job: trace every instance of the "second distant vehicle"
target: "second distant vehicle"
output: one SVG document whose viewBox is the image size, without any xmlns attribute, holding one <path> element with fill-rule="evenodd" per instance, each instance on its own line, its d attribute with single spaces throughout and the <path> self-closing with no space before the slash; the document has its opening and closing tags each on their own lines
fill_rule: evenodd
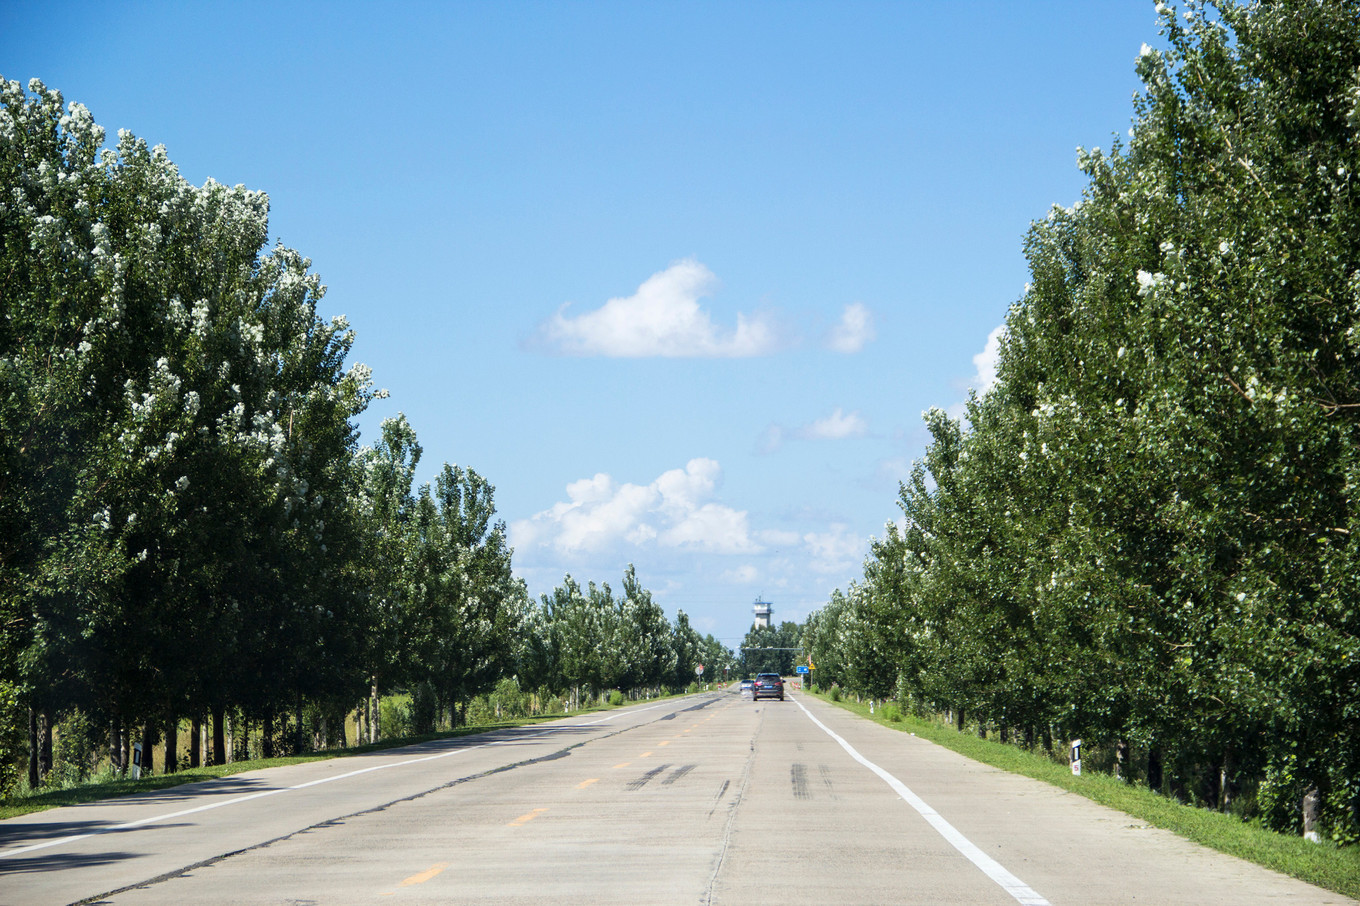
<svg viewBox="0 0 1360 906">
<path fill-rule="evenodd" d="M 784 699 L 784 689 L 781 675 L 774 673 L 761 673 L 756 676 L 753 691 L 753 699 L 758 700 L 762 698 L 776 698 L 781 701 Z"/>
</svg>

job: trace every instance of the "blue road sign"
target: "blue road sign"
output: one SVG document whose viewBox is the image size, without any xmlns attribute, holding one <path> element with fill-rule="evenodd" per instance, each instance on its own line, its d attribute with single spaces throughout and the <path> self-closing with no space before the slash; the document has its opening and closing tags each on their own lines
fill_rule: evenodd
<svg viewBox="0 0 1360 906">
<path fill-rule="evenodd" d="M 797 665 L 795 669 L 797 674 L 805 674 L 809 673 L 809 668 L 805 665 Z"/>
</svg>

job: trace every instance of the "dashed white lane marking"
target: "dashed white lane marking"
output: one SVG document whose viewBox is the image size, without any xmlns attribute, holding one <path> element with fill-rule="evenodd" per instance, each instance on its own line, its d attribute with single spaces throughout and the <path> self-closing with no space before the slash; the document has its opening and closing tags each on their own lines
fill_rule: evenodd
<svg viewBox="0 0 1360 906">
<path fill-rule="evenodd" d="M 308 788 L 376 771 L 426 762 L 466 753 L 482 748 L 499 745 L 501 741 L 492 741 L 423 757 L 400 760 L 330 776 L 287 787 L 266 790 L 175 812 L 153 816 L 121 824 L 96 829 L 85 833 L 72 835 L 0 852 L 0 860 L 43 849 L 67 844 L 103 834 L 131 829 L 270 796 Z M 584 727 L 607 722 L 625 714 L 636 714 L 662 707 L 664 703 L 642 708 L 616 712 L 607 717 L 584 723 Z M 516 741 L 548 735 L 552 730 L 545 730 L 540 732 L 524 734 L 516 737 Z"/>
<path fill-rule="evenodd" d="M 1051 906 L 1047 900 L 985 853 L 948 822 L 943 817 L 899 780 L 882 768 L 865 758 L 844 739 L 816 718 L 797 698 L 792 699 L 814 723 L 837 742 L 853 759 L 866 767 L 882 779 L 956 849 L 1023 906 Z"/>
</svg>

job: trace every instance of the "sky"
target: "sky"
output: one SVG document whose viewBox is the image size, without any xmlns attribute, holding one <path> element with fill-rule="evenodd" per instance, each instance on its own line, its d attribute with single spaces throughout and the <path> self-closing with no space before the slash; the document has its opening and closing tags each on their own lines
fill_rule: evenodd
<svg viewBox="0 0 1360 906">
<path fill-rule="evenodd" d="M 672 618 L 682 609 L 696 628 L 736 648 L 750 626 L 756 597 L 772 603 L 774 621 L 801 621 L 862 575 L 870 539 L 899 517 L 898 488 L 927 442 L 921 414 L 933 406 L 959 412 L 970 390 L 986 390 L 1004 317 L 1028 281 L 1022 243 L 1030 223 L 1082 197 L 1076 147 L 1108 147 L 1131 126 L 1139 47 L 1159 43 L 1153 4 L 1123 0 L 896 3 L 743 2 L 282 3 L 0 2 L 0 77 L 25 83 L 35 77 L 87 107 L 112 138 L 122 128 L 165 148 L 188 181 L 242 184 L 271 196 L 271 237 L 307 255 L 327 286 L 322 316 L 346 315 L 358 335 L 350 361 L 366 363 L 389 394 L 360 419 L 363 442 L 373 442 L 382 420 L 405 413 L 425 449 L 418 480 L 430 482 L 444 461 L 475 469 L 495 486 L 497 511 L 509 528 L 515 569 L 536 597 L 571 576 L 618 587 L 629 563 Z"/>
</svg>

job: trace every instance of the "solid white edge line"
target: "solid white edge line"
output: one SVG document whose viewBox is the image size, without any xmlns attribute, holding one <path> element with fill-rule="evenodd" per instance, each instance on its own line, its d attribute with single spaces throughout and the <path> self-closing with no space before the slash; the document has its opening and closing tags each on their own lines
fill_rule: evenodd
<svg viewBox="0 0 1360 906">
<path fill-rule="evenodd" d="M 171 813 L 159 815 L 117 825 L 97 829 L 81 834 L 68 836 L 0 852 L 0 860 L 34 851 L 70 843 L 107 833 L 126 830 L 286 792 L 303 789 L 375 771 L 439 759 L 485 747 L 497 745 L 497 742 L 488 742 L 417 758 L 400 760 L 330 776 L 287 787 L 282 787 L 258 792 Z M 646 708 L 618 712 L 600 720 L 589 722 L 586 726 L 611 720 L 626 713 L 638 713 L 662 707 L 663 702 Z M 531 737 L 549 735 L 547 730 L 525 735 Z"/>
<path fill-rule="evenodd" d="M 862 755 L 844 739 L 820 721 L 795 697 L 791 697 L 809 719 L 839 744 L 851 757 L 881 778 L 906 802 L 910 805 L 950 844 L 1023 906 L 1051 906 L 1047 900 L 981 850 L 897 778 Z"/>
</svg>

